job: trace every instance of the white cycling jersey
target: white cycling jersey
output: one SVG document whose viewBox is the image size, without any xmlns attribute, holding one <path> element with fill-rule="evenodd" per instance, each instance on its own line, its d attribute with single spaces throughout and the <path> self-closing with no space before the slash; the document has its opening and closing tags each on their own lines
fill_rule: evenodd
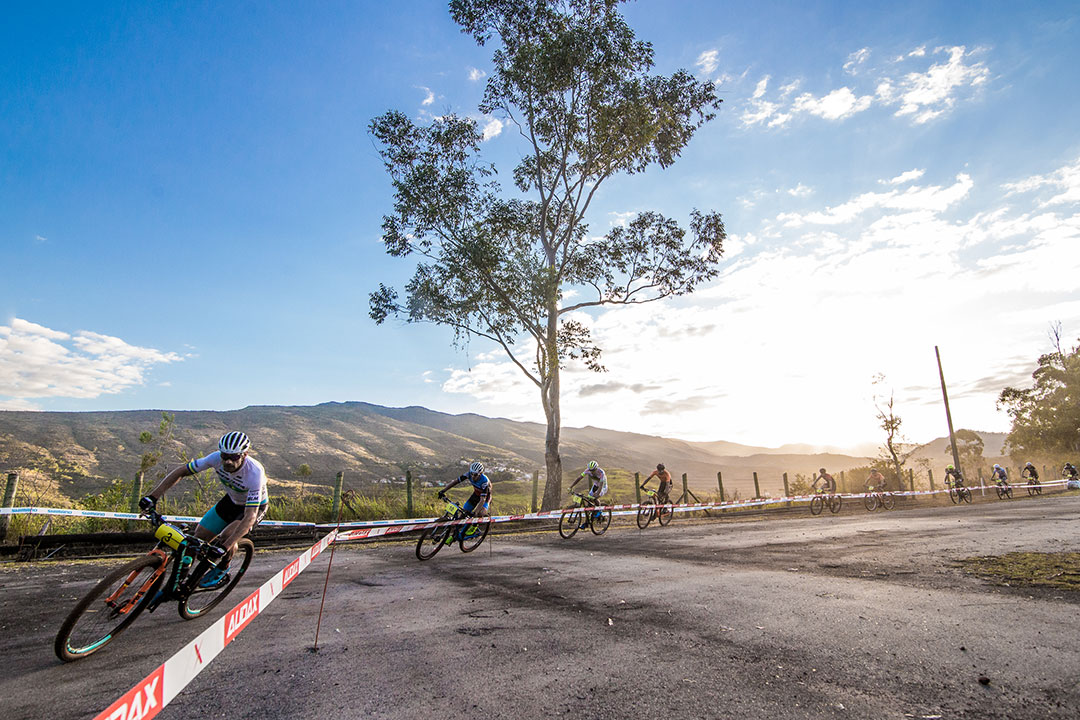
<svg viewBox="0 0 1080 720">
<path fill-rule="evenodd" d="M 594 471 L 585 470 L 584 476 L 589 478 L 592 482 L 590 492 L 590 496 L 594 498 L 599 498 L 606 494 L 608 488 L 606 478 L 606 474 L 602 469 L 598 468 Z"/>
<path fill-rule="evenodd" d="M 206 456 L 189 462 L 187 467 L 194 474 L 210 468 L 214 469 L 220 481 L 225 487 L 228 495 L 235 504 L 243 506 L 258 506 L 268 502 L 267 477 L 265 470 L 260 462 L 248 456 L 237 471 L 231 473 L 223 470 L 220 452 L 216 451 Z"/>
</svg>

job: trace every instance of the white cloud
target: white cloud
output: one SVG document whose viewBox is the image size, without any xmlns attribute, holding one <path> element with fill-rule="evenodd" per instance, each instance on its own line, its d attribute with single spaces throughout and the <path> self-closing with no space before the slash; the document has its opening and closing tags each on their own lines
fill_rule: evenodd
<svg viewBox="0 0 1080 720">
<path fill-rule="evenodd" d="M 847 61 L 843 66 L 844 71 L 853 75 L 857 73 L 859 66 L 866 62 L 870 55 L 870 49 L 865 47 L 850 54 Z"/>
<path fill-rule="evenodd" d="M 504 124 L 501 120 L 493 117 L 487 117 L 484 125 L 482 131 L 484 141 L 487 141 L 499 135 L 502 131 Z"/>
<path fill-rule="evenodd" d="M 842 120 L 869 109 L 876 104 L 884 106 L 898 105 L 895 116 L 909 118 L 915 124 L 924 124 L 943 115 L 988 82 L 991 73 L 983 62 L 971 62 L 972 54 L 963 46 L 935 49 L 934 55 L 947 54 L 947 60 L 933 64 L 927 69 L 895 75 L 902 64 L 925 63 L 926 48 L 919 48 L 897 58 L 883 72 L 868 65 L 871 52 L 867 47 L 850 54 L 843 67 L 848 74 L 865 78 L 866 89 L 843 86 L 821 94 L 806 91 L 792 98 L 801 81 L 796 80 L 782 86 L 776 97 L 768 97 L 769 75 L 758 82 L 741 115 L 742 126 L 784 127 L 801 114 L 819 117 L 831 121 Z"/>
<path fill-rule="evenodd" d="M 814 192 L 812 188 L 804 185 L 800 182 L 795 188 L 791 188 L 787 190 L 788 194 L 794 197 L 807 197 Z"/>
<path fill-rule="evenodd" d="M 47 238 L 41 235 L 35 235 L 34 244 L 45 244 L 49 241 Z"/>
<path fill-rule="evenodd" d="M 879 183 L 895 185 L 903 184 L 920 179 L 926 171 L 922 169 L 913 169 L 902 173 L 889 180 L 879 180 Z"/>
<path fill-rule="evenodd" d="M 907 73 L 899 83 L 899 96 L 894 100 L 901 104 L 895 115 L 900 116 L 912 115 L 915 124 L 922 124 L 943 114 L 956 104 L 958 92 L 965 88 L 975 88 L 984 84 L 989 78 L 989 71 L 983 63 L 965 64 L 966 49 L 963 45 L 950 48 L 937 48 L 935 54 L 947 52 L 949 57 L 945 63 L 934 64 L 927 71 Z"/>
<path fill-rule="evenodd" d="M 472 67 L 468 67 L 468 79 L 472 82 L 477 82 L 485 77 L 487 73 L 485 71 Z"/>
<path fill-rule="evenodd" d="M 12 398 L 4 402 L 24 403 L 30 399 L 51 397 L 94 398 L 104 394 L 115 394 L 144 383 L 146 373 L 152 366 L 180 361 L 181 357 L 174 353 L 131 345 L 118 338 L 89 331 L 80 331 L 72 335 L 14 317 L 8 326 L 0 326 L 0 398 Z"/>
<path fill-rule="evenodd" d="M 626 227 L 630 221 L 637 217 L 638 213 L 637 211 L 628 211 L 624 212 L 610 212 L 609 215 L 611 219 L 609 222 L 611 226 L 619 226 Z"/>
<path fill-rule="evenodd" d="M 829 120 L 840 120 L 867 109 L 871 106 L 873 98 L 868 95 L 858 97 L 850 88 L 844 87 L 833 91 L 822 97 L 816 98 L 808 92 L 796 97 L 792 108 L 795 113 L 804 112 Z"/>
<path fill-rule="evenodd" d="M 435 99 L 435 96 L 432 90 L 424 86 L 416 86 L 417 89 L 422 90 L 425 94 L 425 98 L 421 101 L 421 105 L 425 107 L 432 105 Z"/>
<path fill-rule="evenodd" d="M 714 49 L 705 51 L 700 54 L 695 64 L 701 69 L 702 74 L 709 75 L 713 73 L 718 68 L 718 51 Z"/>
<path fill-rule="evenodd" d="M 1008 183 L 1003 186 L 1010 195 L 1032 191 L 1047 187 L 1051 188 L 1057 193 L 1040 203 L 1040 207 L 1080 202 L 1080 158 L 1074 162 L 1046 175 L 1038 175 L 1013 183 Z"/>
</svg>

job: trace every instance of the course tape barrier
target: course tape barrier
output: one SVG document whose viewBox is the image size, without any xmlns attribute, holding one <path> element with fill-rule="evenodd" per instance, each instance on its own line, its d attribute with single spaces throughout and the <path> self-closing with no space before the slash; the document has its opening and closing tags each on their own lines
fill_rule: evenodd
<svg viewBox="0 0 1080 720">
<path fill-rule="evenodd" d="M 354 541 L 405 533 L 437 527 L 485 522 L 492 523 L 538 520 L 554 520 L 577 508 L 562 508 L 554 510 L 515 515 L 490 516 L 478 518 L 463 518 L 445 521 L 440 518 L 422 518 L 396 521 L 391 525 L 378 525 L 366 523 L 361 527 L 343 524 L 337 538 L 338 542 Z M 760 507 L 785 503 L 809 503 L 816 495 L 802 495 L 753 499 L 749 500 L 672 505 L 673 512 L 680 513 L 708 510 L 724 510 L 740 508 Z M 629 504 L 597 506 L 606 511 L 612 511 L 612 515 L 635 515 L 642 504 Z M 912 497 L 948 494 L 949 488 L 923 491 L 884 491 L 895 497 L 906 496 Z M 862 499 L 875 493 L 835 493 L 845 499 Z M 1041 488 L 1066 484 L 1066 480 L 1041 482 Z M 993 490 L 997 485 L 964 486 L 971 491 L 984 489 Z M 1025 491 L 1028 486 L 1024 484 L 1010 484 L 1014 492 Z"/>
<path fill-rule="evenodd" d="M 95 720 L 148 720 L 154 717 L 170 702 L 258 615 L 335 539 L 336 532 L 332 531 L 283 568 L 256 590 L 114 702 L 105 710 L 95 716 Z"/>
<path fill-rule="evenodd" d="M 277 527 L 309 527 L 319 529 L 342 528 L 341 540 L 361 539 L 408 532 L 447 524 L 463 524 L 475 521 L 499 523 L 517 521 L 558 519 L 568 508 L 515 515 L 509 515 L 441 522 L 440 517 L 395 519 L 342 523 L 319 524 L 308 522 L 263 520 L 259 525 Z M 808 503 L 815 495 L 802 495 L 751 499 L 747 500 L 673 505 L 673 511 L 679 513 L 706 510 L 757 507 L 781 503 Z M 142 515 L 135 513 L 80 510 L 61 508 L 18 507 L 14 508 L 0 508 L 0 516 L 26 514 L 133 520 L 147 520 Z M 949 488 L 930 490 L 908 491 L 885 491 L 896 497 L 907 496 L 913 497 L 948 494 Z M 614 515 L 633 515 L 642 505 L 630 504 L 603 506 L 605 510 L 611 509 Z M 164 519 L 176 522 L 198 522 L 202 517 L 168 515 Z M 861 499 L 872 493 L 834 493 L 845 499 Z M 1042 488 L 1064 485 L 1069 481 L 1063 479 L 1039 483 Z M 964 486 L 970 490 L 995 490 L 996 484 Z M 1027 483 L 1009 484 L 1014 492 L 1027 491 Z"/>
<path fill-rule="evenodd" d="M 0 508 L 0 516 L 7 515 L 18 515 L 22 514 L 62 516 L 106 519 L 147 520 L 147 518 L 138 513 L 83 510 L 61 508 L 20 507 Z M 277 521 L 263 520 L 259 525 L 270 526 L 293 527 L 316 527 L 316 523 L 295 521 Z M 162 518 L 172 522 L 198 522 L 202 516 L 190 516 L 166 515 Z M 328 527 L 337 527 L 333 524 Z"/>
</svg>

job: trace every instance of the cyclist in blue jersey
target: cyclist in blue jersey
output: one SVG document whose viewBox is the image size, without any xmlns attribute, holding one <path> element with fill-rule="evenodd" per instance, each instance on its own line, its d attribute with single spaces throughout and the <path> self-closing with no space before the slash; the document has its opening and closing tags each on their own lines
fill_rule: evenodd
<svg viewBox="0 0 1080 720">
<path fill-rule="evenodd" d="M 1006 469 L 998 464 L 994 464 L 990 479 L 994 481 L 999 485 L 1008 485 L 1008 478 Z"/>
<path fill-rule="evenodd" d="M 482 517 L 488 513 L 492 492 L 492 485 L 490 480 L 484 473 L 485 469 L 483 463 L 476 461 L 469 466 L 469 470 L 439 491 L 438 496 L 445 500 L 446 492 L 457 485 L 467 481 L 472 485 L 473 493 L 463 507 L 464 511 L 468 514 L 475 517 Z"/>
<path fill-rule="evenodd" d="M 226 495 L 200 519 L 194 533 L 199 539 L 212 542 L 226 558 L 219 566 L 207 573 L 199 583 L 200 587 L 213 588 L 228 582 L 228 563 L 239 541 L 264 518 L 268 507 L 267 475 L 261 463 L 248 455 L 251 445 L 245 433 L 233 431 L 220 438 L 218 451 L 194 460 L 169 472 L 148 495 L 140 499 L 140 507 L 145 510 L 155 507 L 157 501 L 180 479 L 213 468 L 226 490 Z"/>
</svg>

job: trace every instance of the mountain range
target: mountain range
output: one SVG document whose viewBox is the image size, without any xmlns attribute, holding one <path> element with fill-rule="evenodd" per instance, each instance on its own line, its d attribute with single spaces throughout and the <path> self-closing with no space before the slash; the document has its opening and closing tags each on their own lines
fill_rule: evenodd
<svg viewBox="0 0 1080 720">
<path fill-rule="evenodd" d="M 312 470 L 307 485 L 330 485 L 336 472 L 344 470 L 352 482 L 373 482 L 403 475 L 407 468 L 418 476 L 444 480 L 455 477 L 463 463 L 479 458 L 509 477 L 530 477 L 534 471 L 544 472 L 544 425 L 468 414 L 449 415 L 420 407 L 390 408 L 362 402 L 338 402 L 309 406 L 254 406 L 232 411 L 175 411 L 172 439 L 162 449 L 166 465 L 213 451 L 217 438 L 229 429 L 243 429 L 253 439 L 254 453 L 283 492 L 300 483 L 296 470 L 304 463 Z M 782 473 L 810 475 L 823 466 L 834 472 L 871 463 L 871 457 L 834 452 L 815 452 L 805 444 L 766 448 L 721 441 L 692 442 L 585 426 L 581 428 L 563 427 L 561 448 L 565 475 L 576 475 L 588 460 L 597 460 L 604 468 L 649 473 L 661 461 L 677 477 L 686 472 L 692 491 L 716 491 L 718 471 L 723 473 L 725 491 L 739 490 L 745 496 L 753 493 L 753 473 L 758 472 L 762 492 L 776 492 L 782 485 Z M 72 498 L 99 491 L 113 478 L 132 478 L 147 447 L 139 442 L 140 432 L 156 433 L 163 413 L 157 410 L 98 412 L 0 412 L 0 472 L 15 471 L 35 473 L 50 486 L 46 494 Z M 934 468 L 946 462 L 944 437 L 920 448 Z M 1001 434 L 983 433 L 988 452 L 1000 446 Z"/>
</svg>

